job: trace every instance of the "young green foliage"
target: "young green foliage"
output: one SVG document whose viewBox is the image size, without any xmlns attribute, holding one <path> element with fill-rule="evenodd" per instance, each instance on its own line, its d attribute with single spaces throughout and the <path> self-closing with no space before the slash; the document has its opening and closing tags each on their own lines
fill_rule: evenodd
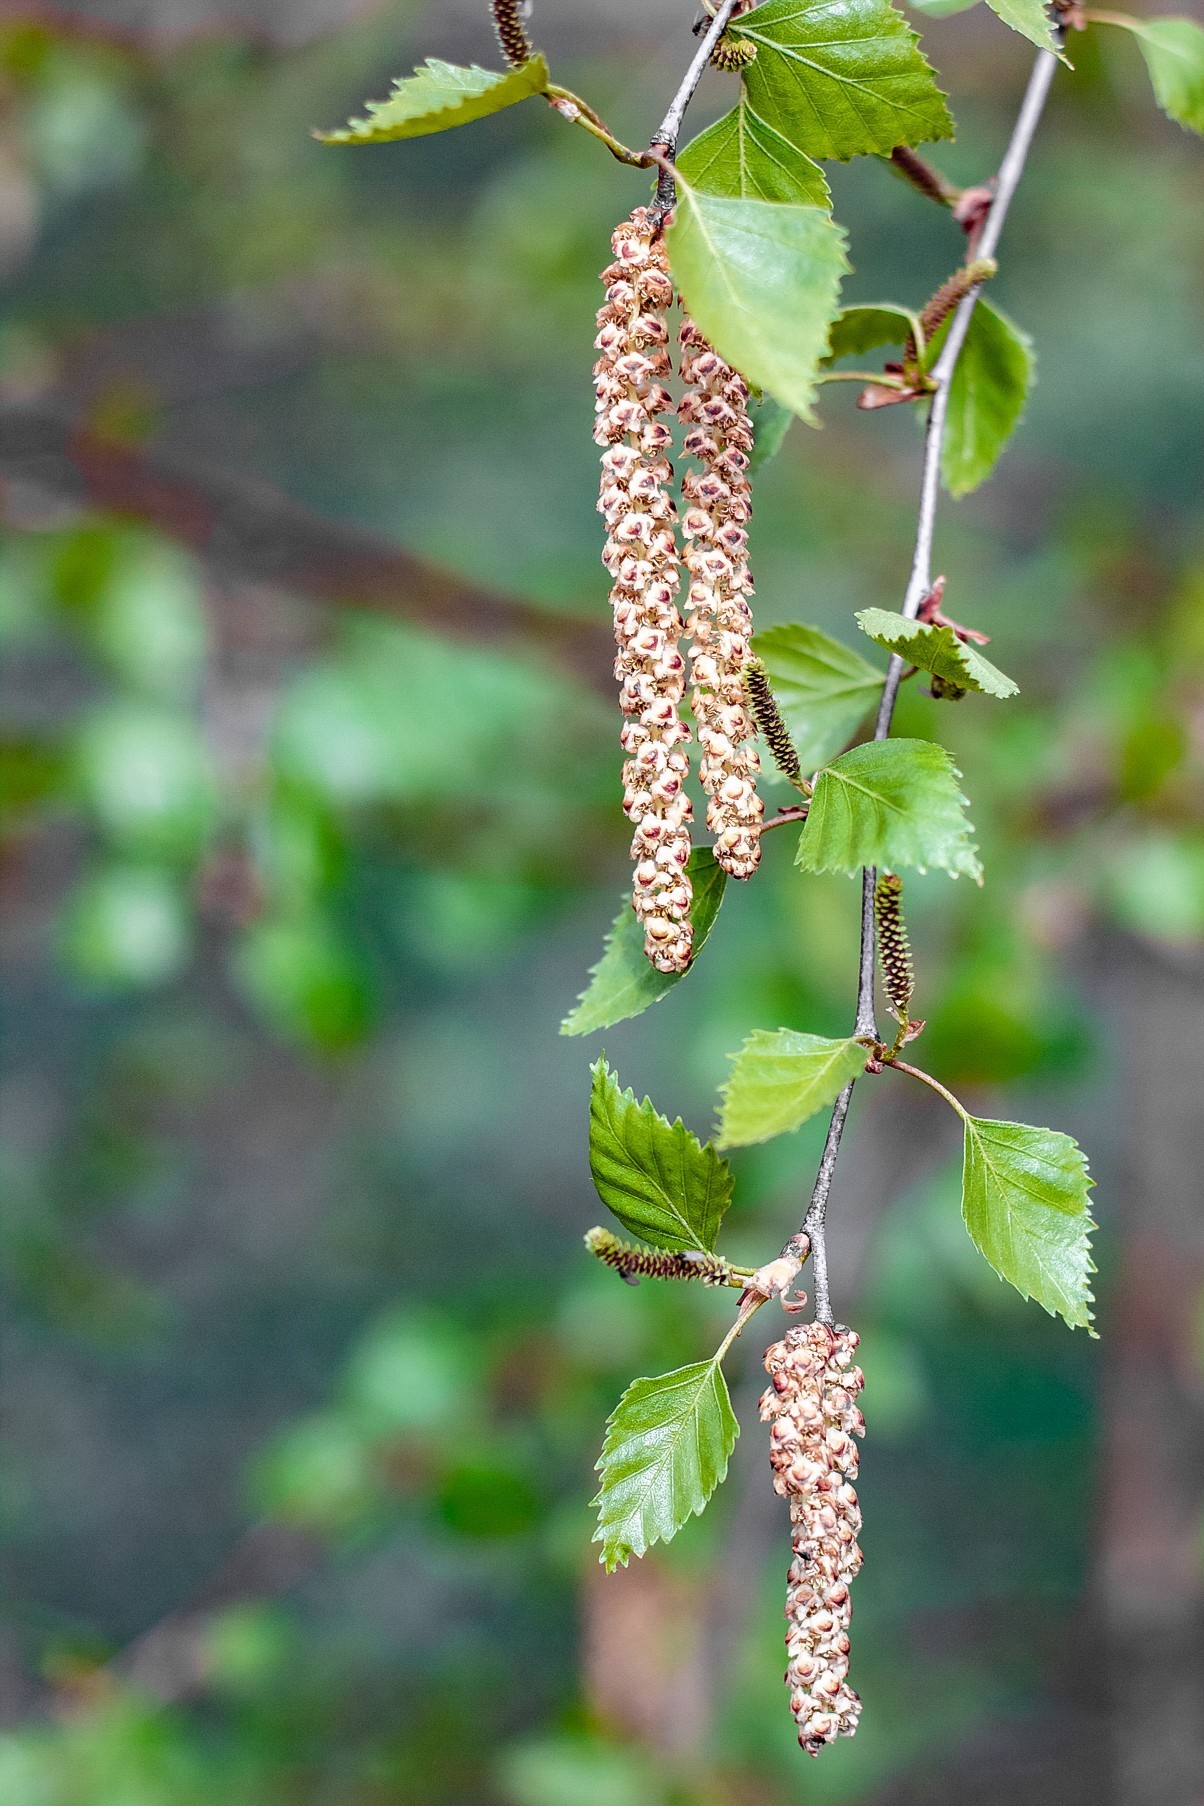
<svg viewBox="0 0 1204 1806">
<path fill-rule="evenodd" d="M 973 1241 L 997 1272 L 1025 1297 L 1033 1297 L 1051 1314 L 1061 1315 L 1071 1327 L 1091 1325 L 1091 1308 L 1089 1239 L 1093 1226 L 1087 1195 L 1092 1184 L 1083 1153 L 1072 1139 L 1058 1131 L 965 1116 L 963 1183 L 963 1216 Z"/>
<path fill-rule="evenodd" d="M 1123 27 L 1133 34 L 1145 59 L 1157 102 L 1167 115 L 1187 129 L 1204 135 L 1204 27 L 1186 18 L 1130 19 L 1111 13 L 1103 22 Z"/>
<path fill-rule="evenodd" d="M 1003 22 L 1039 48 L 1052 50 L 1061 54 L 1052 32 L 1049 11 L 1043 0 L 987 0 L 990 7 Z"/>
<path fill-rule="evenodd" d="M 950 754 L 934 742 L 893 738 L 856 747 L 819 772 L 795 862 L 804 870 L 853 873 L 868 866 L 939 868 L 956 877 L 965 873 L 981 883 L 982 872 L 972 839 L 973 829 L 965 814 L 966 804 Z"/>
<path fill-rule="evenodd" d="M 835 308 L 841 278 L 848 269 L 844 235 L 824 209 L 710 195 L 680 183 L 678 204 L 667 236 L 671 267 L 689 315 L 715 348 L 750 383 L 763 389 L 805 420 L 814 421 L 812 402 L 818 361 L 826 350 L 828 324 Z"/>
<path fill-rule="evenodd" d="M 774 627 L 755 635 L 752 652 L 764 663 L 775 697 L 795 745 L 804 771 L 811 772 L 841 749 L 880 698 L 884 675 L 856 652 L 813 627 L 799 624 Z"/>
<path fill-rule="evenodd" d="M 314 135 L 327 144 L 381 143 L 440 132 L 484 117 L 548 89 L 549 71 L 545 58 L 539 53 L 522 66 L 500 74 L 475 66 L 465 68 L 431 58 L 410 77 L 397 81 L 385 102 L 367 102 L 368 118 L 351 120 L 345 128 Z"/>
<path fill-rule="evenodd" d="M 749 1145 L 795 1129 L 821 1109 L 833 1102 L 847 1083 L 864 1071 L 867 1049 L 853 1038 L 831 1039 L 786 1029 L 752 1032 L 734 1058 L 731 1074 L 721 1093 L 718 1145 L 723 1147 Z"/>
<path fill-rule="evenodd" d="M 770 396 L 762 394 L 751 402 L 749 412 L 754 434 L 754 441 L 748 469 L 750 477 L 776 456 L 783 444 L 794 417 L 792 411 Z"/>
<path fill-rule="evenodd" d="M 744 72 L 744 86 L 756 113 L 810 158 L 839 160 L 953 136 L 953 124 L 932 71 L 919 50 L 917 37 L 887 0 L 846 0 L 835 13 L 829 0 L 772 0 L 735 20 L 729 29 L 732 38 L 756 45 L 758 55 Z"/>
<path fill-rule="evenodd" d="M 964 345 L 950 383 L 948 413 L 941 468 L 944 485 L 953 496 L 961 496 L 975 489 L 991 474 L 1007 442 L 1022 417 L 1036 369 L 1031 339 L 985 299 L 978 299 Z"/>
<path fill-rule="evenodd" d="M 589 973 L 590 981 L 572 1012 L 562 1021 L 560 1033 L 579 1037 L 638 1015 L 665 996 L 686 974 L 659 972 L 644 955 L 644 930 L 626 897 L 607 938 L 601 958 Z M 695 848 L 686 867 L 693 889 L 691 912 L 693 957 L 695 961 L 714 924 L 726 887 L 726 874 L 718 865 L 709 849 Z"/>
<path fill-rule="evenodd" d="M 802 204 L 830 208 L 831 196 L 821 168 L 757 113 L 745 90 L 737 106 L 700 134 L 680 153 L 676 164 L 682 176 L 694 186 L 710 194 L 785 204 Z"/>
<path fill-rule="evenodd" d="M 972 645 L 961 640 L 950 626 L 919 623 L 893 611 L 870 609 L 859 612 L 855 617 L 862 631 L 878 645 L 909 663 L 933 674 L 959 689 L 1005 698 L 1018 694 L 1018 686 L 992 664 Z"/>
<path fill-rule="evenodd" d="M 589 1152 L 591 1173 L 601 1201 L 629 1231 L 655 1246 L 673 1251 L 712 1250 L 732 1195 L 732 1174 L 711 1143 L 701 1144 L 679 1119 L 672 1124 L 657 1112 L 648 1098 L 638 1103 L 632 1091 L 623 1091 L 602 1057 L 592 1067 Z"/>
<path fill-rule="evenodd" d="M 717 1357 L 656 1378 L 638 1378 L 626 1389 L 607 1425 L 602 1454 L 596 1468 L 603 1480 L 595 1501 L 600 1516 L 593 1540 L 602 1544 L 601 1560 L 609 1572 L 644 1554 L 654 1542 L 671 1540 L 691 1516 L 700 1514 L 726 1473 L 739 1428 Z"/>
<path fill-rule="evenodd" d="M 860 356 L 869 351 L 884 346 L 901 345 L 911 336 L 922 351 L 923 341 L 918 316 L 909 310 L 892 304 L 857 305 L 840 310 L 831 325 L 828 354 L 825 363 L 835 361 L 847 356 Z"/>
</svg>

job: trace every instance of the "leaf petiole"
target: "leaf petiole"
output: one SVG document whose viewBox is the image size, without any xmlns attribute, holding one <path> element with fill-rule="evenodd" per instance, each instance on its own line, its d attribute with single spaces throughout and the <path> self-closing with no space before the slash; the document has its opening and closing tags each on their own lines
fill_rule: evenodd
<svg viewBox="0 0 1204 1806">
<path fill-rule="evenodd" d="M 942 1097 L 964 1121 L 970 1121 L 969 1114 L 953 1094 L 931 1075 L 912 1065 L 895 1057 L 888 1057 L 884 1063 L 922 1082 Z"/>
</svg>

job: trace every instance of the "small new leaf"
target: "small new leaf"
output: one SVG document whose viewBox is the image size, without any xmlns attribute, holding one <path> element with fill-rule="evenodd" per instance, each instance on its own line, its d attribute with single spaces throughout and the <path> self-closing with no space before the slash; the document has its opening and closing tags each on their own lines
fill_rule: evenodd
<svg viewBox="0 0 1204 1806">
<path fill-rule="evenodd" d="M 982 873 L 952 757 L 944 748 L 930 741 L 894 738 L 857 746 L 818 773 L 795 861 L 804 870 L 853 873 L 866 866 L 939 868 L 956 877 L 964 873 L 981 883 Z"/>
<path fill-rule="evenodd" d="M 834 1040 L 786 1029 L 753 1032 L 733 1059 L 732 1073 L 722 1090 L 718 1142 L 721 1147 L 748 1145 L 797 1129 L 807 1119 L 834 1101 L 846 1084 L 865 1070 L 866 1048 L 851 1038 Z"/>
<path fill-rule="evenodd" d="M 1132 32 L 1145 59 L 1157 102 L 1162 109 L 1181 126 L 1204 135 L 1204 28 L 1187 18 L 1164 18 L 1148 20 L 1126 19 L 1119 15 L 1109 15 L 1105 22 L 1122 26 Z"/>
<path fill-rule="evenodd" d="M 628 1230 L 655 1246 L 672 1251 L 712 1250 L 732 1195 L 732 1174 L 711 1143 L 701 1144 L 679 1119 L 672 1124 L 656 1111 L 648 1098 L 639 1103 L 630 1090 L 623 1091 L 602 1057 L 592 1068 L 589 1157 L 593 1180 L 602 1202 Z"/>
<path fill-rule="evenodd" d="M 1093 1226 L 1087 1195 L 1092 1184 L 1084 1155 L 1073 1139 L 1059 1132 L 1015 1123 L 966 1117 L 963 1178 L 963 1215 L 972 1240 L 997 1272 L 1025 1297 L 1033 1297 L 1051 1314 L 1061 1315 L 1071 1327 L 1091 1324 L 1090 1258 L 1089 1239 Z"/>
<path fill-rule="evenodd" d="M 594 1502 L 600 1515 L 593 1540 L 602 1544 L 601 1560 L 609 1572 L 644 1553 L 654 1542 L 671 1540 L 691 1516 L 700 1514 L 727 1471 L 739 1430 L 719 1362 L 713 1358 L 656 1378 L 638 1378 L 625 1391 L 607 1425 L 602 1454 L 597 1466 L 603 1482 Z"/>
<path fill-rule="evenodd" d="M 810 772 L 838 753 L 880 698 L 884 675 L 856 652 L 813 627 L 799 624 L 773 627 L 755 636 L 752 651 L 764 663 L 775 697 L 797 749 L 804 772 Z"/>
<path fill-rule="evenodd" d="M 878 645 L 908 662 L 943 679 L 957 688 L 1004 698 L 1018 694 L 1018 686 L 984 657 L 975 647 L 960 640 L 951 627 L 917 622 L 893 611 L 870 609 L 859 612 L 855 617 L 862 631 Z"/>
<path fill-rule="evenodd" d="M 1052 33 L 1049 12 L 1043 0 L 988 0 L 988 4 L 1002 22 L 1040 48 L 1052 50 L 1067 61 Z"/>
<path fill-rule="evenodd" d="M 981 297 L 974 311 L 966 340 L 951 380 L 941 473 L 946 487 L 954 497 L 969 493 L 988 477 L 1022 416 L 1036 369 L 1031 340 L 1002 313 Z"/>
<path fill-rule="evenodd" d="M 824 362 L 831 362 L 847 356 L 860 356 L 868 351 L 884 346 L 902 345 L 910 335 L 922 349 L 923 338 L 917 314 L 893 304 L 877 304 L 845 308 L 838 313 L 831 326 L 828 355 Z"/>
<path fill-rule="evenodd" d="M 606 941 L 602 957 L 590 972 L 588 986 L 559 1028 L 563 1035 L 579 1036 L 594 1032 L 638 1015 L 662 998 L 686 975 L 682 973 L 663 974 L 652 967 L 644 952 L 644 931 L 626 896 Z M 694 849 L 687 868 L 692 884 L 693 965 L 714 924 L 726 887 L 726 874 L 708 849 Z"/>
<path fill-rule="evenodd" d="M 953 136 L 953 124 L 932 71 L 919 50 L 917 36 L 886 0 L 770 0 L 731 24 L 729 35 L 755 44 L 759 55 L 744 73 L 745 91 L 758 116 L 809 156 L 821 161 L 872 153 L 888 154 L 894 147 Z"/>
<path fill-rule="evenodd" d="M 750 477 L 776 456 L 781 449 L 795 415 L 771 396 L 762 395 L 752 401 L 749 411 L 754 437 L 748 468 Z"/>
<path fill-rule="evenodd" d="M 847 264 L 844 235 L 823 208 L 708 195 L 683 183 L 667 240 L 673 272 L 689 314 L 722 355 L 747 379 L 804 419 L 813 422 L 812 402 L 818 362 L 826 351 L 828 329 Z"/>
<path fill-rule="evenodd" d="M 315 135 L 326 144 L 381 143 L 440 132 L 482 118 L 547 89 L 550 74 L 545 58 L 539 53 L 519 67 L 500 74 L 477 66 L 461 67 L 431 58 L 410 77 L 399 80 L 386 101 L 367 103 L 368 118 L 351 120 L 345 128 Z"/>
<path fill-rule="evenodd" d="M 744 91 L 737 106 L 694 139 L 676 159 L 680 174 L 697 189 L 716 195 L 778 203 L 830 207 L 831 196 L 821 169 L 786 137 L 758 115 Z"/>
</svg>

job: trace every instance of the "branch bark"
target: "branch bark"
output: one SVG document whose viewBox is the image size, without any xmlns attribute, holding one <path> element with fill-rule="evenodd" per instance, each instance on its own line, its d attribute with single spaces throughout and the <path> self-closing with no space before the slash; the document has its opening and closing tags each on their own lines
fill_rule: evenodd
<svg viewBox="0 0 1204 1806">
<path fill-rule="evenodd" d="M 940 485 L 940 470 L 952 377 L 963 348 L 982 286 L 970 290 L 955 311 L 944 347 L 932 373 L 935 389 L 928 414 L 913 563 L 901 612 L 913 619 L 932 586 L 932 548 Z M 1044 49 L 1037 55 L 1013 131 L 996 178 L 993 199 L 974 255 L 985 260 L 994 256 L 1049 93 L 1058 58 Z M 827 1269 L 825 1232 L 827 1204 L 855 1081 L 845 1086 L 834 1106 L 812 1195 L 801 1229 L 811 1240 L 816 1316 L 822 1323 L 833 1324 Z M 866 867 L 862 875 L 862 913 L 855 1035 L 877 1037 L 874 992 L 875 935 L 874 906 L 875 869 Z M 889 734 L 906 662 L 896 655 L 890 660 L 875 723 L 874 740 L 884 740 Z"/>
</svg>

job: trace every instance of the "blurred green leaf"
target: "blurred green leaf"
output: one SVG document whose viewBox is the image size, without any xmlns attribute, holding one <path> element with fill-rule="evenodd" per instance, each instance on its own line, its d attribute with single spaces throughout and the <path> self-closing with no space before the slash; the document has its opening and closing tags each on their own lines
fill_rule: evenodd
<svg viewBox="0 0 1204 1806">
<path fill-rule="evenodd" d="M 176 878 L 160 867 L 119 864 L 100 869 L 82 879 L 69 900 L 60 930 L 60 949 L 69 969 L 91 986 L 140 989 L 166 984 L 178 976 L 189 962 L 193 949 L 193 925 L 189 903 Z"/>
<path fill-rule="evenodd" d="M 1059 47 L 1052 34 L 1048 9 L 1042 0 L 986 0 L 991 8 L 1003 22 L 1039 48 L 1053 50 L 1060 55 Z"/>
<path fill-rule="evenodd" d="M 775 698 L 790 731 L 804 771 L 811 772 L 841 749 L 880 698 L 885 675 L 854 651 L 817 629 L 802 624 L 777 626 L 756 634 L 752 650 L 764 662 Z"/>
<path fill-rule="evenodd" d="M 923 338 L 917 314 L 892 304 L 850 306 L 840 310 L 832 323 L 826 362 L 832 362 L 847 356 L 860 356 L 870 350 L 885 346 L 902 345 L 911 335 L 918 346 Z"/>
<path fill-rule="evenodd" d="M 79 790 L 99 829 L 118 847 L 148 859 L 188 862 L 200 855 L 211 833 L 217 810 L 217 788 L 207 749 L 195 724 L 189 718 L 139 704 L 119 702 L 103 706 L 86 719 L 77 738 L 76 757 Z"/>
<path fill-rule="evenodd" d="M 1121 925 L 1155 942 L 1172 947 L 1193 947 L 1204 943 L 1204 838 L 1195 830 L 1177 833 L 1165 830 L 1125 836 L 1107 848 L 1101 871 L 1103 891 Z"/>
<path fill-rule="evenodd" d="M 237 979 L 251 1002 L 283 1037 L 320 1049 L 339 1050 L 359 1042 L 372 1017 L 372 998 L 368 974 L 329 924 L 317 915 L 258 921 L 247 931 L 233 958 Z"/>
<path fill-rule="evenodd" d="M 479 1361 L 474 1358 L 471 1341 L 452 1325 L 409 1310 L 383 1319 L 368 1331 L 350 1357 L 343 1378 L 343 1396 L 352 1419 L 367 1434 L 376 1437 L 445 1431 L 453 1439 L 471 1412 L 479 1384 Z"/>
<path fill-rule="evenodd" d="M 628 1387 L 607 1424 L 602 1456 L 597 1465 L 603 1483 L 594 1503 L 599 1507 L 599 1524 L 592 1540 L 603 1543 L 601 1560 L 609 1572 L 644 1554 L 652 1543 L 671 1540 L 691 1516 L 699 1515 L 724 1477 L 739 1431 L 719 1362 L 714 1358 L 653 1379 L 639 1378 Z"/>
<path fill-rule="evenodd" d="M 840 159 L 953 136 L 953 122 L 928 64 L 919 50 L 917 37 L 887 0 L 850 0 L 842 9 L 836 34 L 827 0 L 771 0 L 732 22 L 728 35 L 755 44 L 758 54 L 742 75 L 757 115 L 817 160 Z"/>
<path fill-rule="evenodd" d="M 758 115 L 745 88 L 737 106 L 690 142 L 676 159 L 679 172 L 690 184 L 705 193 L 784 204 L 802 204 L 829 208 L 831 197 L 822 170 L 783 133 Z"/>
<path fill-rule="evenodd" d="M 959 774 L 947 749 L 928 741 L 892 738 L 860 745 L 819 771 L 795 862 L 804 870 L 855 872 L 867 866 L 940 868 L 954 877 L 965 873 L 981 883 L 982 871 L 971 837 L 973 830 L 965 814 L 967 803 L 958 786 Z"/>
<path fill-rule="evenodd" d="M 475 66 L 464 68 L 431 58 L 410 77 L 397 80 L 387 100 L 367 103 L 368 118 L 351 120 L 346 128 L 314 134 L 326 144 L 379 143 L 436 133 L 474 121 L 548 89 L 549 73 L 545 58 L 538 54 L 521 66 L 500 74 Z"/>
<path fill-rule="evenodd" d="M 515 1745 L 503 1753 L 498 1766 L 503 1796 L 515 1806 L 668 1806 L 668 1794 L 647 1756 L 638 1749 L 580 1737 L 550 1736 Z"/>
<path fill-rule="evenodd" d="M 734 1057 L 731 1075 L 722 1089 L 718 1146 L 740 1146 L 761 1142 L 794 1129 L 836 1099 L 844 1086 L 864 1072 L 867 1049 L 852 1038 L 832 1039 L 786 1029 L 774 1031 L 754 1030 Z"/>
<path fill-rule="evenodd" d="M 982 297 L 975 307 L 966 339 L 951 379 L 946 433 L 942 454 L 942 477 L 949 492 L 957 498 L 974 490 L 991 474 L 1007 442 L 1022 417 L 1036 368 L 1031 339 Z"/>
<path fill-rule="evenodd" d="M 288 1426 L 259 1457 L 252 1472 L 252 1492 L 256 1506 L 273 1517 L 327 1533 L 349 1527 L 375 1507 L 380 1495 L 369 1442 L 359 1430 L 342 1416 L 330 1413 L 304 1418 Z"/>
<path fill-rule="evenodd" d="M 630 897 L 626 897 L 604 946 L 603 956 L 589 974 L 590 982 L 575 1007 L 561 1024 L 561 1034 L 577 1036 L 591 1033 L 637 1015 L 667 994 L 686 974 L 657 972 L 645 955 L 643 927 L 632 909 Z M 695 848 L 686 867 L 693 887 L 691 918 L 693 929 L 693 960 L 697 958 L 714 924 L 726 887 L 726 875 L 708 848 Z"/>
<path fill-rule="evenodd" d="M 673 273 L 691 317 L 717 349 L 746 379 L 813 424 L 814 381 L 846 264 L 844 235 L 822 208 L 712 196 L 681 183 L 678 204 L 667 237 Z"/>
<path fill-rule="evenodd" d="M 733 1191 L 731 1171 L 710 1143 L 701 1144 L 679 1119 L 672 1124 L 646 1099 L 638 1104 L 632 1091 L 622 1091 L 603 1057 L 594 1064 L 590 1116 L 590 1168 L 599 1197 L 625 1227 L 649 1243 L 670 1250 L 712 1250 Z"/>
<path fill-rule="evenodd" d="M 168 700 L 192 696 L 199 683 L 209 648 L 209 635 L 198 570 L 193 560 L 166 543 L 139 535 L 119 542 L 92 611 L 92 635 L 97 650 L 115 673 L 150 695 Z"/>
<path fill-rule="evenodd" d="M 1018 686 L 995 667 L 972 645 L 960 640 L 951 627 L 919 623 L 895 612 L 877 609 L 858 612 L 855 617 L 862 631 L 884 649 L 962 689 L 1004 698 L 1018 694 Z"/>
<path fill-rule="evenodd" d="M 1158 105 L 1177 123 L 1197 133 L 1204 134 L 1204 27 L 1188 18 L 1130 19 L 1118 14 L 1109 14 L 1100 22 L 1123 27 L 1133 34 L 1145 59 Z"/>
<path fill-rule="evenodd" d="M 484 1539 L 503 1538 L 523 1533 L 536 1522 L 540 1511 L 539 1498 L 526 1472 L 513 1465 L 505 1466 L 489 1461 L 475 1461 L 456 1466 L 444 1476 L 436 1495 L 436 1510 L 447 1527 L 464 1536 Z"/>
<path fill-rule="evenodd" d="M 747 473 L 752 476 L 775 457 L 781 449 L 793 419 L 793 413 L 771 396 L 759 395 L 751 403 L 749 412 L 754 433 L 754 440 Z"/>
<path fill-rule="evenodd" d="M 1061 1315 L 1073 1327 L 1091 1324 L 1089 1236 L 1093 1228 L 1087 1197 L 1092 1183 L 1083 1154 L 1071 1138 L 1057 1131 L 966 1116 L 963 1179 L 963 1214 L 971 1237 L 994 1269 L 1026 1298 L 1033 1297 L 1050 1313 Z"/>
</svg>

